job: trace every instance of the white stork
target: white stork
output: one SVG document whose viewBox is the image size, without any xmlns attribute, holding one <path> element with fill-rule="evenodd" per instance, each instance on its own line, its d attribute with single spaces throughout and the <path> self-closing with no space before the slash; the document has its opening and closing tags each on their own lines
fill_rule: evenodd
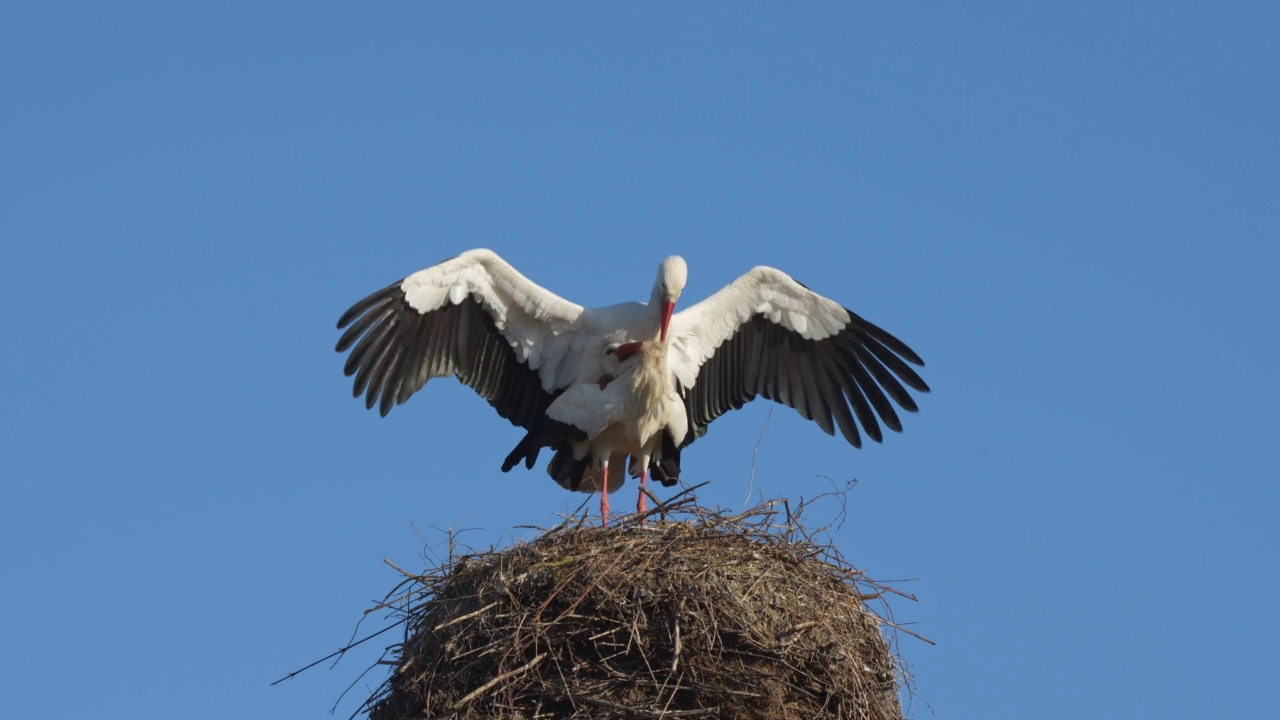
<svg viewBox="0 0 1280 720">
<path fill-rule="evenodd" d="M 661 262 L 649 303 L 628 303 L 585 309 L 531 282 L 493 252 L 479 248 L 420 271 L 361 300 L 339 318 L 338 352 L 351 351 L 343 372 L 355 376 L 353 392 L 385 413 L 405 401 L 431 378 L 455 375 L 488 401 L 501 416 L 529 431 L 503 463 L 504 472 L 522 460 L 532 468 L 542 447 L 555 447 L 558 456 L 547 466 L 550 474 L 568 488 L 607 493 L 622 484 L 587 477 L 593 451 L 583 416 L 549 417 L 550 405 L 571 388 L 589 398 L 591 385 L 611 397 L 634 384 L 601 383 L 610 374 L 607 347 L 641 340 L 642 365 L 665 386 L 644 391 L 650 401 L 630 404 L 634 411 L 654 416 L 662 432 L 616 449 L 633 455 L 632 469 L 644 481 L 650 468 L 668 485 L 679 473 L 679 451 L 704 434 L 712 420 L 760 395 L 789 406 L 833 435 L 837 426 L 850 445 L 861 447 L 860 427 L 872 440 L 882 441 L 881 423 L 896 432 L 903 428 L 891 401 L 913 413 L 918 407 L 903 384 L 923 393 L 930 389 L 909 364 L 924 365 L 918 355 L 896 337 L 773 268 L 757 266 L 705 300 L 675 315 L 672 311 L 686 283 L 686 264 L 676 255 Z"/>
</svg>

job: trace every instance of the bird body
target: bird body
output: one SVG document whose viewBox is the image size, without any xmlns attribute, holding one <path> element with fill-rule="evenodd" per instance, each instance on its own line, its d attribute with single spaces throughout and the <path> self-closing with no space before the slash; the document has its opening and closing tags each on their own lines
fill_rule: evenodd
<svg viewBox="0 0 1280 720">
<path fill-rule="evenodd" d="M 882 441 L 881 424 L 899 432 L 902 424 L 892 404 L 911 412 L 918 408 L 904 385 L 924 393 L 930 389 L 910 365 L 924 365 L 918 355 L 896 337 L 772 267 L 756 267 L 706 299 L 677 314 L 672 311 L 688 279 L 685 262 L 675 255 L 661 262 L 649 301 L 586 309 L 534 284 L 490 250 L 473 250 L 409 276 L 357 302 L 339 321 L 338 352 L 351 351 L 343 371 L 354 378 L 353 391 L 384 413 L 404 402 L 431 378 L 454 374 L 492 404 L 497 413 L 528 432 L 503 463 L 504 472 L 522 461 L 531 468 L 543 446 L 556 450 L 547 470 L 561 485 L 577 490 L 611 490 L 621 485 L 622 471 L 603 477 L 610 463 L 616 468 L 630 454 L 633 472 L 644 480 L 649 469 L 670 485 L 679 474 L 679 451 L 703 435 L 714 419 L 760 395 L 789 406 L 833 435 L 837 427 L 848 443 L 860 448 L 862 434 Z M 633 348 L 618 359 L 619 348 Z"/>
<path fill-rule="evenodd" d="M 621 357 L 610 370 L 608 383 L 583 383 L 566 390 L 548 407 L 547 416 L 551 419 L 576 426 L 603 447 L 617 447 L 639 452 L 665 424 L 660 416 L 661 398 L 668 386 L 660 374 L 663 370 L 660 353 L 644 351 L 644 343 L 638 342 L 607 346 L 605 353 Z"/>
<path fill-rule="evenodd" d="M 601 490 L 601 514 L 607 523 L 609 508 L 607 494 L 624 485 L 627 456 L 634 458 L 632 472 L 641 478 L 642 487 L 647 481 L 647 470 L 652 457 L 662 461 L 662 437 L 682 437 L 686 429 L 684 408 L 669 379 L 664 347 L 658 341 L 608 344 L 602 354 L 606 374 L 597 382 L 581 383 L 564 391 L 547 409 L 548 421 L 576 433 L 568 437 L 544 437 L 542 443 L 532 446 L 535 451 L 544 445 L 556 447 L 556 456 L 548 466 L 548 474 L 566 489 L 590 492 Z M 638 511 L 646 509 L 643 489 L 637 500 Z"/>
</svg>

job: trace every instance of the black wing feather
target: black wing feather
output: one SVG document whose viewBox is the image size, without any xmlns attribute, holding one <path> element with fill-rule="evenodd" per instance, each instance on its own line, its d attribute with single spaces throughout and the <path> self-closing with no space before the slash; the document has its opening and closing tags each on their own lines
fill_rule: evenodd
<svg viewBox="0 0 1280 720">
<path fill-rule="evenodd" d="M 891 350 L 873 337 L 868 336 L 863 344 L 864 348 L 869 351 L 882 363 L 903 381 L 912 388 L 922 392 L 929 392 L 929 387 L 919 375 L 897 355 Z"/>
<path fill-rule="evenodd" d="M 829 404 L 836 423 L 847 441 L 855 447 L 861 447 L 861 437 L 856 423 L 851 413 L 848 403 L 843 399 L 842 390 L 843 385 L 840 374 L 835 361 L 830 355 L 819 355 L 819 361 L 830 388 L 832 400 Z"/>
<path fill-rule="evenodd" d="M 412 396 L 432 378 L 453 375 L 472 388 L 493 406 L 500 416 L 530 431 L 543 416 L 554 395 L 542 389 L 540 377 L 518 358 L 514 350 L 478 299 L 472 296 L 457 304 L 449 303 L 436 310 L 422 314 L 409 305 L 398 281 L 356 303 L 338 320 L 338 329 L 346 328 L 335 348 L 339 352 L 351 351 L 344 365 L 344 375 L 353 376 L 353 396 L 365 395 L 366 408 L 377 406 L 383 415 Z"/>
<path fill-rule="evenodd" d="M 828 399 L 832 398 L 832 390 L 825 375 L 819 374 L 818 365 L 819 356 L 803 355 L 803 369 L 806 385 L 806 394 L 809 399 L 813 420 L 829 435 L 834 435 L 834 426 Z"/>
<path fill-rule="evenodd" d="M 861 363 L 869 371 L 881 388 L 902 407 L 910 411 L 918 410 L 916 403 L 899 381 L 863 346 L 855 347 L 856 354 Z"/>
<path fill-rule="evenodd" d="M 881 425 L 898 432 L 903 428 L 894 404 L 911 413 L 918 408 L 907 387 L 925 393 L 930 388 L 910 365 L 923 366 L 923 361 L 909 346 L 888 332 L 850 311 L 850 321 L 840 333 L 822 340 L 808 340 L 759 314 L 746 321 L 701 367 L 695 384 L 681 389 L 691 427 L 680 445 L 686 446 L 705 433 L 708 425 L 719 416 L 742 406 L 759 395 L 791 407 L 832 435 L 838 426 L 842 435 L 853 447 L 861 447 L 862 433 L 878 442 L 883 440 Z"/>
<path fill-rule="evenodd" d="M 896 431 L 901 431 L 901 425 L 889 401 L 881 387 L 877 384 L 861 363 L 855 361 L 851 366 L 851 375 L 864 396 L 872 405 L 881 419 L 887 426 Z M 870 435 L 873 428 L 868 427 L 868 432 Z M 879 435 L 879 431 L 877 427 L 874 434 Z"/>
</svg>

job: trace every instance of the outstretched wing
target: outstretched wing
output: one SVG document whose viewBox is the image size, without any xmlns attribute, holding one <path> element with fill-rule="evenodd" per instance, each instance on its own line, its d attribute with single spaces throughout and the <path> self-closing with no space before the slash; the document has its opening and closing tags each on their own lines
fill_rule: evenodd
<svg viewBox="0 0 1280 720">
<path fill-rule="evenodd" d="M 528 429 L 541 417 L 559 390 L 569 385 L 577 376 L 583 342 L 577 321 L 584 309 L 531 282 L 490 250 L 473 250 L 416 273 L 369 296 L 352 306 L 338 321 L 338 329 L 346 328 L 335 348 L 339 352 L 350 351 L 343 373 L 354 377 L 353 395 L 364 394 L 367 408 L 377 405 L 383 415 L 418 391 L 431 378 L 455 375 L 486 399 L 502 417 Z"/>
<path fill-rule="evenodd" d="M 793 408 L 832 435 L 837 425 L 848 443 L 861 448 L 859 423 L 869 438 L 882 441 L 881 423 L 898 432 L 902 425 L 890 399 L 906 411 L 917 411 L 917 405 L 905 386 L 928 393 L 928 386 L 909 364 L 924 365 L 917 354 L 896 337 L 825 297 L 818 295 L 776 268 L 756 267 L 710 297 L 672 317 L 670 363 L 686 405 L 690 429 L 680 445 L 687 445 L 706 432 L 709 422 L 760 395 Z"/>
</svg>

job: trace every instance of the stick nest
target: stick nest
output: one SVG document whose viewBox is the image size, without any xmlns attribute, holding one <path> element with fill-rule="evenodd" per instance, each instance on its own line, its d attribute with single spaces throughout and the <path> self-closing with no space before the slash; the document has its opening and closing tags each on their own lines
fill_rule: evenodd
<svg viewBox="0 0 1280 720">
<path fill-rule="evenodd" d="M 728 720 L 771 718 L 903 718 L 898 696 L 898 664 L 881 629 L 893 627 L 882 601 L 889 588 L 871 581 L 801 527 L 783 501 L 772 501 L 735 517 L 694 507 L 688 499 L 664 506 L 678 515 L 642 528 L 634 515 L 603 528 L 575 519 L 501 551 L 465 553 L 453 548 L 437 568 L 409 577 L 381 604 L 405 624 L 405 639 L 387 649 L 394 672 L 361 707 L 374 720 L 422 719 L 722 718 Z M 868 601 L 880 601 L 883 617 L 870 610 Z"/>
</svg>

